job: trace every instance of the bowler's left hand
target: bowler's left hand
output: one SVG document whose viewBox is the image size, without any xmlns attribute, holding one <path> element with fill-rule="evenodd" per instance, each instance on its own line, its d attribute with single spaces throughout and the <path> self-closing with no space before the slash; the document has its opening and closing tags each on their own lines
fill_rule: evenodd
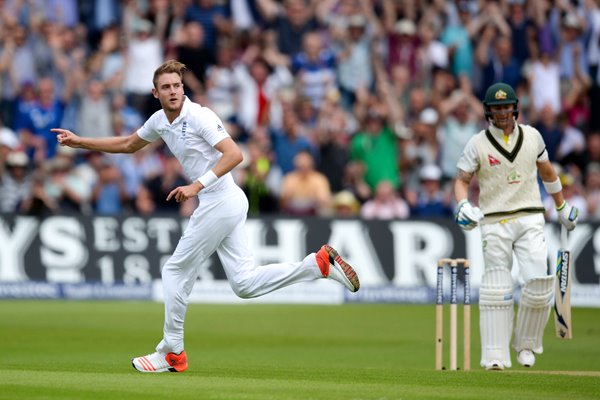
<svg viewBox="0 0 600 400">
<path fill-rule="evenodd" d="M 181 186 L 177 187 L 170 192 L 166 200 L 168 201 L 173 197 L 178 203 L 183 202 L 195 196 L 197 196 L 200 191 L 203 187 L 201 183 L 197 181 L 185 186 Z"/>
</svg>

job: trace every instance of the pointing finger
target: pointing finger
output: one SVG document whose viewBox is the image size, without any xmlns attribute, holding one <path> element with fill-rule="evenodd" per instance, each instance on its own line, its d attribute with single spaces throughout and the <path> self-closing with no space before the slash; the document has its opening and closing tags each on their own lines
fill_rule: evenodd
<svg viewBox="0 0 600 400">
<path fill-rule="evenodd" d="M 169 201 L 173 196 L 174 195 L 178 192 L 178 188 L 177 188 L 173 190 L 172 190 L 167 197 L 166 200 Z"/>
</svg>

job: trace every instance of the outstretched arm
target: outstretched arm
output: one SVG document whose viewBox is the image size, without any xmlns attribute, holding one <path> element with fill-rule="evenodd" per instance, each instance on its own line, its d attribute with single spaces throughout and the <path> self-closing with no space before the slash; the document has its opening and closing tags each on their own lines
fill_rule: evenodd
<svg viewBox="0 0 600 400">
<path fill-rule="evenodd" d="M 135 133 L 128 136 L 103 138 L 95 138 L 81 137 L 66 129 L 54 128 L 50 130 L 57 133 L 57 141 L 62 146 L 112 153 L 134 153 L 150 143 L 142 139 Z"/>
</svg>

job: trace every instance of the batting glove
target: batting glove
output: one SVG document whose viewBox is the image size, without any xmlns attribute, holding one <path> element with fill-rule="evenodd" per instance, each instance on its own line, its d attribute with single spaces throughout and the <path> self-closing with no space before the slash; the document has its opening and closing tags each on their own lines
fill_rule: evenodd
<svg viewBox="0 0 600 400">
<path fill-rule="evenodd" d="M 576 227 L 578 221 L 578 217 L 579 211 L 576 207 L 569 205 L 565 200 L 559 207 L 555 207 L 558 214 L 558 218 L 560 223 L 567 228 L 568 232 L 572 230 Z"/>
<path fill-rule="evenodd" d="M 471 205 L 466 198 L 458 203 L 456 210 L 455 217 L 455 221 L 463 230 L 468 231 L 472 230 L 477 226 L 479 222 L 484 216 L 480 209 Z"/>
</svg>

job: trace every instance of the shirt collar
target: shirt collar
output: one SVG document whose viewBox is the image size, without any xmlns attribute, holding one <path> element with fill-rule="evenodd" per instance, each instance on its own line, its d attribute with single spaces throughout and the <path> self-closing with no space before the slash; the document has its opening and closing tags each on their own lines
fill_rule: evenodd
<svg viewBox="0 0 600 400">
<path fill-rule="evenodd" d="M 182 108 L 178 117 L 173 121 L 172 125 L 177 123 L 182 119 L 184 119 L 187 115 L 188 114 L 191 102 L 188 97 L 184 95 L 184 98 Z"/>
<path fill-rule="evenodd" d="M 489 130 L 495 138 L 503 138 L 504 134 L 504 131 L 492 124 L 489 125 Z M 518 134 L 518 125 L 515 120 L 515 122 L 512 134 L 510 136 L 515 138 Z"/>
</svg>

